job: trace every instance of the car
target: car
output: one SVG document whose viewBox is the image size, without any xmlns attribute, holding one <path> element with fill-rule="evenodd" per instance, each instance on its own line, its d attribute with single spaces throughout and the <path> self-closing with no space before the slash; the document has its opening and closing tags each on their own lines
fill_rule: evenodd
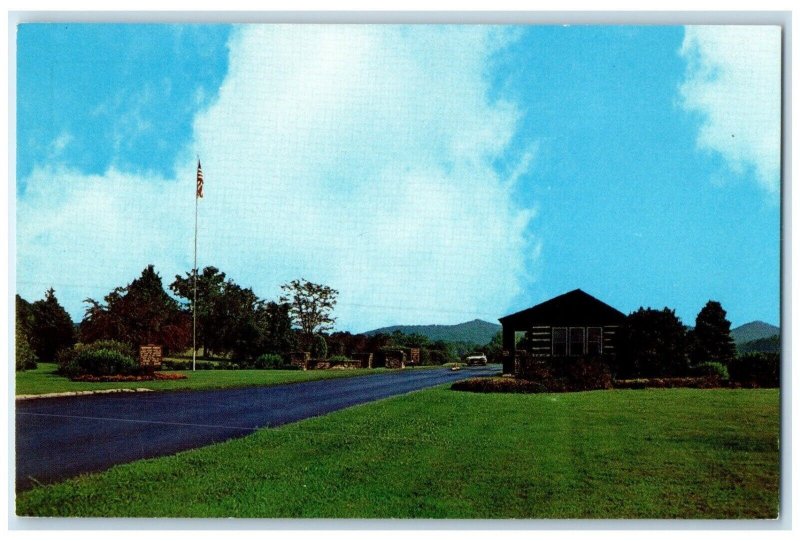
<svg viewBox="0 0 800 541">
<path fill-rule="evenodd" d="M 474 365 L 487 365 L 488 361 L 485 354 L 478 355 L 473 355 L 467 356 L 465 360 L 466 364 L 471 366 Z"/>
</svg>

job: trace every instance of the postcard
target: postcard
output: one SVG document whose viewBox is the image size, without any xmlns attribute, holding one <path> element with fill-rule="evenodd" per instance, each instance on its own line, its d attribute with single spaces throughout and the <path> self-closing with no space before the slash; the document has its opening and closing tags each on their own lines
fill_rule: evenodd
<svg viewBox="0 0 800 541">
<path fill-rule="evenodd" d="M 149 24 L 26 22 L 16 27 L 15 371 L 14 504 L 18 520 L 34 517 L 305 519 L 756 519 L 767 525 L 781 516 L 781 381 L 782 25 L 485 24 Z"/>
</svg>

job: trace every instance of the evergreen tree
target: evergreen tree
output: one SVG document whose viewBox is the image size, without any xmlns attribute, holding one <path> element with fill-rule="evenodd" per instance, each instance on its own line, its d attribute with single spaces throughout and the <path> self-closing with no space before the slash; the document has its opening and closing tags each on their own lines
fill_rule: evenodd
<svg viewBox="0 0 800 541">
<path fill-rule="evenodd" d="M 43 362 L 54 362 L 56 353 L 63 348 L 71 347 L 74 343 L 74 326 L 70 317 L 64 308 L 59 303 L 52 288 L 46 291 L 44 299 L 34 302 L 30 307 L 30 344 L 36 356 Z"/>
<path fill-rule="evenodd" d="M 695 327 L 691 334 L 690 357 L 693 364 L 697 364 L 705 362 L 718 362 L 726 364 L 735 357 L 736 348 L 730 333 L 731 322 L 726 319 L 726 312 L 718 301 L 709 300 L 697 315 Z"/>
<path fill-rule="evenodd" d="M 616 371 L 619 378 L 642 377 L 681 376 L 689 372 L 686 353 L 686 329 L 673 310 L 666 307 L 662 310 L 648 309 L 641 308 L 628 316 L 618 332 L 618 351 Z"/>
<path fill-rule="evenodd" d="M 15 363 L 17 372 L 31 369 L 37 368 L 37 359 L 33 350 L 30 345 L 30 337 L 33 324 L 32 305 L 17 294 L 16 299 L 15 338 Z"/>
<path fill-rule="evenodd" d="M 311 347 L 311 354 L 312 358 L 322 360 L 327 358 L 327 343 L 324 336 L 318 334 L 314 336 L 313 341 Z"/>
</svg>

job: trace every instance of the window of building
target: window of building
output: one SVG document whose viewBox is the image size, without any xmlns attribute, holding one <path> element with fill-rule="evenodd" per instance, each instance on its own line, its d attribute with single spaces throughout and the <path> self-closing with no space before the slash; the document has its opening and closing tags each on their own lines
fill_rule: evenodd
<svg viewBox="0 0 800 541">
<path fill-rule="evenodd" d="M 552 330 L 552 352 L 553 356 L 567 356 L 567 327 L 554 327 Z"/>
<path fill-rule="evenodd" d="M 602 355 L 602 327 L 589 327 L 587 330 L 587 353 L 590 355 Z"/>
<path fill-rule="evenodd" d="M 585 355 L 585 328 L 581 327 L 571 327 L 569 330 L 569 355 Z"/>
</svg>

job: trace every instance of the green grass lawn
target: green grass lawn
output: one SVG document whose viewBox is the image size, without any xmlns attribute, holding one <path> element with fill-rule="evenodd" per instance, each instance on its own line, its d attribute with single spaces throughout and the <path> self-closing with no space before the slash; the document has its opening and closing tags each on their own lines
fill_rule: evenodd
<svg viewBox="0 0 800 541">
<path fill-rule="evenodd" d="M 537 395 L 475 394 L 439 387 L 348 409 L 278 428 L 261 430 L 248 437 L 163 458 L 141 461 L 17 495 L 18 515 L 55 516 L 154 517 L 531 518 L 771 518 L 777 516 L 779 497 L 779 390 L 707 390 L 685 389 L 629 390 Z"/>
<path fill-rule="evenodd" d="M 175 371 L 188 375 L 187 379 L 179 380 L 107 383 L 75 382 L 56 373 L 57 364 L 39 363 L 37 369 L 16 373 L 16 395 L 42 394 L 62 392 L 130 388 L 144 388 L 161 391 L 168 390 L 192 390 L 270 385 L 308 381 L 312 380 L 365 375 L 387 371 L 384 369 L 320 370 L 311 371 L 291 370 L 219 370 Z"/>
</svg>

